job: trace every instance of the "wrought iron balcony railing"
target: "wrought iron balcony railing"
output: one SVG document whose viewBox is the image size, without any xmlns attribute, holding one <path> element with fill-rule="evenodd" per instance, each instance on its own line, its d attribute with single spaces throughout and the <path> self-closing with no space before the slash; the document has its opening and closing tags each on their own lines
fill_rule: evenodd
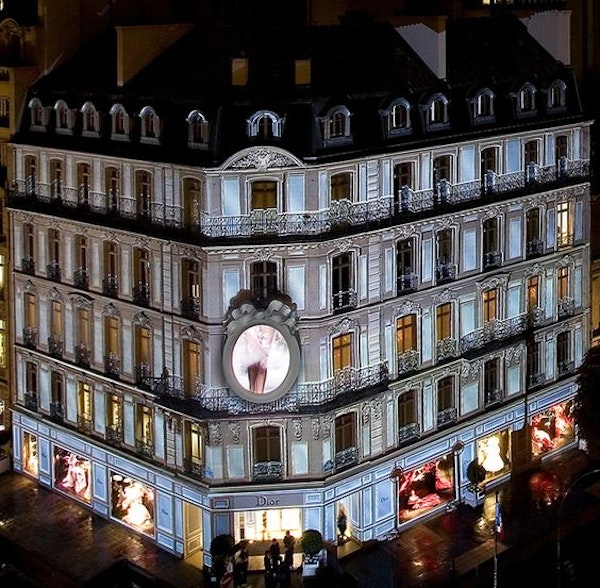
<svg viewBox="0 0 600 588">
<path fill-rule="evenodd" d="M 535 238 L 536 239 L 531 239 L 527 241 L 526 246 L 526 254 L 527 258 L 532 258 L 537 257 L 543 255 L 544 251 L 544 243 L 541 239 Z"/>
<path fill-rule="evenodd" d="M 528 375 L 528 387 L 533 388 L 543 385 L 546 381 L 546 377 L 545 373 L 537 373 Z"/>
<path fill-rule="evenodd" d="M 83 343 L 79 343 L 74 348 L 74 359 L 76 364 L 85 367 L 89 367 L 90 365 L 91 352 L 87 345 Z"/>
<path fill-rule="evenodd" d="M 24 257 L 21 261 L 21 271 L 26 274 L 33 275 L 35 274 L 35 259 L 32 257 Z"/>
<path fill-rule="evenodd" d="M 111 275 L 107 275 L 103 280 L 103 295 L 113 298 L 118 298 L 119 288 L 119 281 L 117 276 Z"/>
<path fill-rule="evenodd" d="M 349 447 L 336 453 L 334 458 L 336 471 L 348 468 L 358 464 L 359 461 L 358 456 L 358 447 Z"/>
<path fill-rule="evenodd" d="M 407 273 L 399 275 L 397 281 L 397 295 L 405 294 L 413 292 L 418 289 L 418 277 L 416 273 L 408 271 Z"/>
<path fill-rule="evenodd" d="M 83 268 L 79 268 L 75 270 L 73 280 L 75 287 L 86 290 L 90 289 L 89 288 L 89 273 L 87 269 Z"/>
<path fill-rule="evenodd" d="M 533 327 L 537 327 L 543 325 L 545 321 L 545 311 L 542 307 L 536 306 L 530 309 L 527 314 L 529 326 Z"/>
<path fill-rule="evenodd" d="M 420 427 L 419 423 L 414 422 L 399 427 L 398 432 L 398 439 L 400 444 L 415 440 L 419 438 L 421 434 Z"/>
<path fill-rule="evenodd" d="M 105 434 L 106 442 L 112 446 L 118 447 L 122 444 L 123 438 L 123 433 L 121 427 L 117 424 L 108 424 L 105 429 Z"/>
<path fill-rule="evenodd" d="M 149 284 L 145 283 L 139 283 L 133 287 L 133 302 L 138 305 L 148 307 L 150 302 L 150 288 Z"/>
<path fill-rule="evenodd" d="M 147 459 L 152 459 L 154 455 L 154 450 L 153 446 L 151 442 L 137 439 L 135 441 L 135 452 L 142 457 L 149 458 Z"/>
<path fill-rule="evenodd" d="M 500 404 L 503 400 L 503 391 L 497 388 L 493 388 L 484 391 L 485 407 L 488 408 Z"/>
<path fill-rule="evenodd" d="M 398 373 L 400 374 L 416 370 L 419 365 L 420 356 L 418 350 L 408 350 L 398 354 Z"/>
<path fill-rule="evenodd" d="M 181 305 L 181 311 L 183 316 L 192 320 L 199 320 L 201 313 L 201 301 L 199 297 L 193 296 L 183 298 Z"/>
<path fill-rule="evenodd" d="M 336 312 L 352 309 L 356 308 L 358 301 L 357 292 L 353 289 L 350 289 L 342 291 L 334 292 L 332 296 L 333 311 Z"/>
<path fill-rule="evenodd" d="M 444 427 L 453 424 L 457 422 L 457 408 L 453 407 L 441 410 L 437 414 L 437 427 Z"/>
<path fill-rule="evenodd" d="M 436 283 L 440 284 L 456 280 L 457 268 L 456 264 L 447 262 L 442 262 L 438 260 L 436 271 Z"/>
<path fill-rule="evenodd" d="M 570 360 L 560 360 L 557 362 L 558 374 L 562 376 L 568 374 L 575 373 L 575 362 Z"/>
<path fill-rule="evenodd" d="M 281 481 L 283 477 L 283 467 L 281 461 L 268 461 L 266 462 L 258 462 L 253 465 L 253 473 L 252 477 L 254 482 L 270 482 Z"/>
<path fill-rule="evenodd" d="M 453 358 L 458 356 L 458 340 L 454 338 L 449 337 L 436 341 L 436 358 L 438 362 L 448 359 Z"/>
<path fill-rule="evenodd" d="M 573 298 L 569 297 L 565 297 L 558 300 L 558 316 L 560 320 L 567 317 L 573 316 L 575 311 L 575 302 Z"/>
<path fill-rule="evenodd" d="M 527 327 L 527 313 L 503 320 L 497 319 L 489 321 L 481 328 L 471 332 L 461 338 L 461 350 L 463 353 L 481 348 L 493 342 L 498 342 L 511 337 L 523 333 Z"/>
<path fill-rule="evenodd" d="M 502 252 L 498 250 L 493 250 L 495 251 L 484 252 L 483 257 L 483 269 L 486 270 L 493 269 L 501 267 L 502 263 Z"/>
<path fill-rule="evenodd" d="M 47 279 L 57 282 L 61 282 L 61 269 L 60 265 L 57 261 L 53 261 L 46 265 Z"/>
<path fill-rule="evenodd" d="M 148 364 L 143 362 L 139 362 L 141 363 L 135 367 L 136 383 L 141 386 L 152 388 L 154 382 L 154 378 L 152 372 L 151 366 Z"/>
<path fill-rule="evenodd" d="M 110 351 L 104 358 L 104 371 L 107 376 L 115 378 L 119 378 L 121 373 L 120 358 L 118 355 Z"/>
<path fill-rule="evenodd" d="M 37 348 L 37 329 L 34 327 L 23 327 L 23 344 L 27 347 L 33 349 Z"/>
<path fill-rule="evenodd" d="M 62 422 L 64 419 L 64 407 L 62 402 L 56 401 L 50 402 L 50 418 L 57 421 Z"/>
<path fill-rule="evenodd" d="M 33 391 L 29 391 L 24 393 L 24 404 L 25 408 L 34 412 L 37 412 L 38 408 L 38 399 L 37 392 Z"/>
<path fill-rule="evenodd" d="M 557 237 L 557 246 L 560 248 L 565 248 L 573 246 L 574 242 L 574 237 L 573 233 L 558 232 Z"/>
<path fill-rule="evenodd" d="M 48 339 L 48 353 L 52 356 L 56 358 L 61 358 L 63 354 L 63 339 L 53 336 L 49 336 Z"/>
<path fill-rule="evenodd" d="M 90 416 L 82 415 L 78 415 L 77 420 L 77 426 L 79 430 L 87 434 L 91 434 L 93 427 L 93 421 Z"/>
<path fill-rule="evenodd" d="M 204 480 L 206 476 L 205 475 L 206 466 L 194 458 L 184 458 L 183 463 L 183 468 L 185 473 L 191 477 L 200 480 Z"/>
</svg>

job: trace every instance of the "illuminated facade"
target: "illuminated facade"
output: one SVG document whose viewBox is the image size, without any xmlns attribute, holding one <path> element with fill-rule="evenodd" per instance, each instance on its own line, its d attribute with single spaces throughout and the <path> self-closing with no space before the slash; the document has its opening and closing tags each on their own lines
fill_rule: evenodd
<svg viewBox="0 0 600 588">
<path fill-rule="evenodd" d="M 425 31 L 444 40 L 445 60 L 421 59 L 421 37 L 410 27 L 368 22 L 307 30 L 275 64 L 265 46 L 249 44 L 243 58 L 229 46 L 206 46 L 200 27 L 181 25 L 168 31 L 120 27 L 32 86 L 14 144 L 16 168 L 10 195 L 15 381 L 13 424 L 15 469 L 89 506 L 96 513 L 144 533 L 166 549 L 186 557 L 206 550 L 216 534 L 262 540 L 315 527 L 333 541 L 340 509 L 347 513 L 347 534 L 360 542 L 383 536 L 388 530 L 443 512 L 448 502 L 478 499 L 466 473 L 477 463 L 483 468 L 487 488 L 577 440 L 568 408 L 575 393 L 575 371 L 589 343 L 589 127 L 580 106 L 572 73 L 543 50 L 517 20 L 448 21 L 445 31 Z M 148 38 L 165 40 L 160 58 L 144 63 L 117 48 L 144 45 Z M 516 39 L 529 58 L 516 69 L 507 39 Z M 194 72 L 178 70 L 191 50 L 203 56 Z M 494 81 L 479 69 L 495 51 L 505 57 L 494 64 Z M 262 87 L 274 78 L 281 82 L 265 96 Z M 329 49 L 340 46 L 345 66 Z"/>
</svg>

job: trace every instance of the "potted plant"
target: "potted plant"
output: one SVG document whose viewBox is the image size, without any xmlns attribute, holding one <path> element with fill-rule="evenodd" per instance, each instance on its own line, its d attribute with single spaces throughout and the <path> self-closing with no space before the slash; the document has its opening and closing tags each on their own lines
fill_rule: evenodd
<svg viewBox="0 0 600 588">
<path fill-rule="evenodd" d="M 321 533 L 318 531 L 313 529 L 309 529 L 302 532 L 301 543 L 303 553 L 302 574 L 304 576 L 315 576 L 318 568 L 321 556 L 320 553 L 323 548 L 323 541 Z"/>
<path fill-rule="evenodd" d="M 469 481 L 467 488 L 466 502 L 474 506 L 479 506 L 485 498 L 485 490 L 481 486 L 482 482 L 484 482 L 486 475 L 486 471 L 476 458 L 470 462 L 467 468 L 467 478 Z"/>
</svg>

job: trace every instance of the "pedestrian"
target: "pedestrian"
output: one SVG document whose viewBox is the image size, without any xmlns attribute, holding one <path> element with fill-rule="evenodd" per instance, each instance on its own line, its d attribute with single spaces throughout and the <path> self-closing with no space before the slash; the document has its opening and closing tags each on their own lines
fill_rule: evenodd
<svg viewBox="0 0 600 588">
<path fill-rule="evenodd" d="M 294 549 L 295 541 L 295 537 L 291 534 L 290 530 L 286 530 L 284 538 L 283 540 L 284 550 L 286 550 L 290 548 L 293 550 Z"/>
<path fill-rule="evenodd" d="M 247 585 L 247 577 L 249 562 L 249 555 L 247 551 L 247 548 L 244 544 L 240 549 L 236 556 L 234 566 L 234 580 L 236 588 L 237 588 Z"/>
<path fill-rule="evenodd" d="M 276 588 L 278 583 L 277 575 L 278 571 L 278 562 L 273 556 L 270 550 L 266 550 L 264 558 L 265 576 L 265 588 Z"/>
<path fill-rule="evenodd" d="M 272 538 L 269 550 L 275 561 L 279 564 L 280 552 L 280 546 L 276 538 Z"/>
</svg>

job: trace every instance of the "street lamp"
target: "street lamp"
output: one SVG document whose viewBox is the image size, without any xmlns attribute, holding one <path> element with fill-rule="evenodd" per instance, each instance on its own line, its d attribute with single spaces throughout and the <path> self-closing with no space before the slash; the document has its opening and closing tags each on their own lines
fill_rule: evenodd
<svg viewBox="0 0 600 588">
<path fill-rule="evenodd" d="M 403 468 L 399 466 L 395 466 L 390 474 L 389 479 L 395 483 L 395 508 L 394 519 L 395 535 L 397 536 L 399 533 L 400 500 L 400 480 L 403 474 Z"/>
<path fill-rule="evenodd" d="M 561 588 L 561 518 L 563 507 L 567 498 L 576 485 L 577 484 L 584 479 L 594 474 L 600 473 L 600 469 L 597 468 L 586 472 L 574 480 L 567 489 L 561 500 L 558 511 L 557 535 L 556 544 L 557 570 L 557 588 Z"/>
</svg>

